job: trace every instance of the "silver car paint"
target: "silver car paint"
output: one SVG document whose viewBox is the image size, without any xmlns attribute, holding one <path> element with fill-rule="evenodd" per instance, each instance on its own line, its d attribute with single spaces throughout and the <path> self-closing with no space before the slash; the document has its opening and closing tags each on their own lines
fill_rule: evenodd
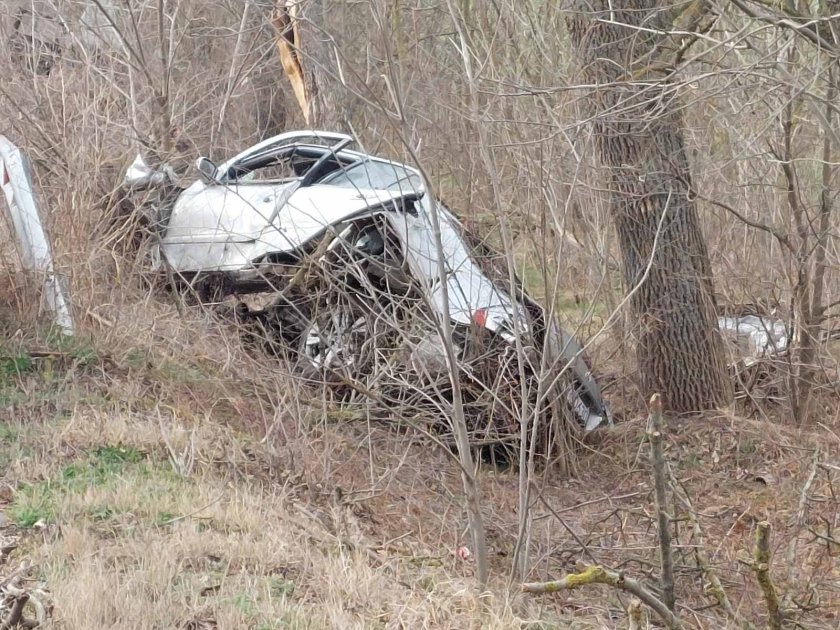
<svg viewBox="0 0 840 630">
<path fill-rule="evenodd" d="M 299 188 L 296 181 L 284 183 L 250 181 L 213 184 L 196 181 L 179 196 L 172 210 L 160 248 L 173 271 L 182 273 L 204 271 L 253 272 L 255 262 L 268 253 L 293 252 L 331 226 L 378 212 L 386 217 L 403 242 L 407 261 L 412 271 L 428 290 L 432 303 L 441 314 L 445 311 L 437 269 L 439 253 L 435 243 L 431 219 L 433 197 L 419 190 L 390 191 L 340 187 L 327 184 Z M 485 276 L 472 260 L 460 235 L 458 221 L 437 203 L 441 228 L 442 254 L 448 269 L 449 316 L 456 322 L 469 324 L 478 309 L 484 309 L 488 328 L 512 340 L 512 316 L 523 312 Z M 288 132 L 266 140 L 238 154 L 217 167 L 222 177 L 236 164 L 263 152 L 311 137 L 332 142 L 349 139 L 347 135 L 320 131 Z M 390 201 L 422 194 L 416 216 L 406 213 L 388 212 Z M 143 168 L 141 159 L 135 161 L 125 178 L 128 183 L 151 183 L 159 174 Z M 341 151 L 355 157 L 388 164 L 397 164 L 353 151 Z M 399 165 L 421 178 L 419 172 L 404 165 Z"/>
</svg>

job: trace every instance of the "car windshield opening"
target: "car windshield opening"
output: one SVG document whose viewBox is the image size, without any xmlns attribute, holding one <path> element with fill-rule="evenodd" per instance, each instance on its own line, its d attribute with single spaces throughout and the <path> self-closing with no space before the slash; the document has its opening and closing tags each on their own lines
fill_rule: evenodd
<svg viewBox="0 0 840 630">
<path fill-rule="evenodd" d="M 254 181 L 286 181 L 303 177 L 318 161 L 324 154 L 324 149 L 320 147 L 290 146 L 265 152 L 248 157 L 233 165 L 228 169 L 227 179 L 243 182 Z M 339 159 L 334 156 L 322 163 L 318 168 L 322 178 L 343 167 L 352 164 L 350 160 Z"/>
<path fill-rule="evenodd" d="M 322 183 L 345 188 L 371 189 L 395 191 L 403 193 L 419 192 L 423 190 L 423 184 L 422 179 L 417 173 L 397 164 L 370 160 L 366 160 L 327 177 Z"/>
</svg>

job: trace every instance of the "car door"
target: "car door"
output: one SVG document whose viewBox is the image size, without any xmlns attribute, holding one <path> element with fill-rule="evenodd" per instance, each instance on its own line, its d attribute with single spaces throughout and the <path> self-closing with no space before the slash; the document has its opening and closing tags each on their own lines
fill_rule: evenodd
<svg viewBox="0 0 840 630">
<path fill-rule="evenodd" d="M 266 155 L 261 159 L 242 166 L 240 170 L 220 181 L 208 183 L 197 181 L 181 194 L 172 211 L 162 244 L 165 255 L 174 269 L 184 271 L 217 270 L 235 270 L 248 265 L 256 256 L 260 248 L 260 241 L 297 185 L 298 179 L 289 163 L 288 154 Z"/>
</svg>

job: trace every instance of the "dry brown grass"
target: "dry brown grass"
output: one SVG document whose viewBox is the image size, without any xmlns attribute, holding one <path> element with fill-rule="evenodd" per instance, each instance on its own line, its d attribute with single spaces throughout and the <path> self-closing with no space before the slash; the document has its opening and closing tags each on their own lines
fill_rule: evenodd
<svg viewBox="0 0 840 630">
<path fill-rule="evenodd" d="M 3 410 L 5 483 L 15 490 L 2 507 L 7 523 L 2 534 L 20 539 L 16 560 L 29 559 L 51 591 L 55 608 L 51 627 L 80 628 L 190 627 L 188 621 L 213 620 L 220 628 L 273 627 L 510 627 L 516 619 L 505 599 L 481 601 L 469 580 L 455 571 L 446 549 L 427 549 L 426 557 L 398 551 L 396 545 L 371 536 L 369 527 L 357 522 L 352 493 L 346 506 L 327 497 L 332 483 L 315 464 L 328 461 L 335 468 L 340 463 L 335 456 L 314 457 L 319 440 L 287 443 L 278 438 L 263 441 L 229 427 L 223 412 L 205 414 L 200 403 L 192 405 L 189 394 L 200 395 L 200 386 L 172 386 L 172 377 L 157 382 L 142 369 L 129 375 L 99 360 L 75 375 L 63 369 L 57 383 L 46 389 L 42 370 L 20 377 L 19 387 L 37 386 L 49 399 L 38 405 L 31 399 Z M 196 465 L 188 472 L 170 462 L 170 453 L 182 454 L 191 450 Z M 147 381 L 146 391 L 137 391 L 136 382 Z M 294 432 L 293 422 L 282 429 Z"/>
<path fill-rule="evenodd" d="M 296 387 L 289 377 L 242 351 L 236 336 L 206 318 L 166 319 L 164 308 L 153 334 L 60 349 L 4 380 L 2 422 L 3 485 L 13 489 L 0 503 L 5 519 L 2 536 L 20 539 L 14 561 L 29 560 L 52 594 L 54 612 L 49 628 L 172 627 L 267 628 L 494 628 L 614 628 L 624 614 L 614 593 L 599 587 L 545 599 L 525 597 L 507 580 L 516 532 L 517 474 L 485 468 L 480 474 L 491 553 L 491 593 L 481 598 L 475 590 L 471 561 L 458 558 L 456 549 L 469 544 L 458 470 L 451 456 L 399 423 L 339 410 L 325 401 L 278 394 Z M 817 444 L 824 462 L 838 461 L 837 418 L 826 418 L 825 427 L 803 430 L 731 416 L 674 421 L 668 455 L 693 500 L 706 535 L 707 549 L 735 606 L 746 617 L 761 618 L 763 607 L 749 569 L 737 562 L 738 553 L 749 550 L 754 523 L 764 518 L 774 523 L 774 575 L 781 592 L 820 604 L 798 618 L 808 628 L 837 627 L 837 551 L 795 524 L 801 492 Z M 589 558 L 645 579 L 654 568 L 656 543 L 643 421 L 627 421 L 579 458 L 579 478 L 540 477 L 542 501 L 536 501 L 532 578 L 543 579 L 574 570 L 575 562 Z M 688 526 L 679 525 L 677 541 L 677 594 L 687 621 L 701 628 L 726 627 L 723 615 L 711 603 L 693 559 Z M 835 519 L 837 472 L 820 471 L 810 489 L 805 524 L 820 529 L 819 515 Z M 190 340 L 190 351 L 156 343 L 173 334 Z M 793 566 L 783 559 L 793 538 L 798 539 Z M 29 339 L 29 350 L 50 341 Z"/>
</svg>

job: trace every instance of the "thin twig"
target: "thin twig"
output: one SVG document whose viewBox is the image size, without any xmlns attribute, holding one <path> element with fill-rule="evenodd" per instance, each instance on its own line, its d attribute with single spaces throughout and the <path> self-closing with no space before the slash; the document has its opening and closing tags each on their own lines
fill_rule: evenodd
<svg viewBox="0 0 840 630">
<path fill-rule="evenodd" d="M 795 523 L 796 529 L 792 536 L 787 550 L 786 561 L 790 572 L 789 577 L 793 581 L 796 564 L 795 560 L 796 558 L 798 535 L 801 530 L 806 524 L 806 515 L 808 504 L 808 500 L 810 489 L 816 477 L 821 453 L 819 447 L 814 453 L 809 474 L 800 492 L 800 496 Z"/>
<path fill-rule="evenodd" d="M 762 13 L 754 9 L 746 2 L 742 0 L 732 0 L 733 4 L 748 16 L 756 20 L 791 30 L 798 35 L 806 39 L 812 44 L 824 52 L 835 57 L 839 54 L 836 47 L 829 41 L 822 37 L 813 26 L 812 21 L 799 24 L 788 17 L 775 14 L 770 14 Z"/>
<path fill-rule="evenodd" d="M 171 518 L 161 523 L 160 526 L 166 526 L 182 520 L 190 518 L 219 502 L 224 497 L 224 493 L 221 494 L 206 504 L 187 514 Z"/>
<path fill-rule="evenodd" d="M 744 629 L 752 630 L 755 626 L 750 622 L 740 619 L 731 603 L 715 570 L 705 551 L 704 536 L 696 513 L 687 492 L 674 481 L 672 487 L 674 494 L 686 509 L 693 533 L 695 546 L 695 556 L 702 572 L 709 583 L 711 592 L 729 618 Z"/>
<path fill-rule="evenodd" d="M 585 554 L 594 564 L 596 560 L 587 546 L 567 523 L 562 517 L 558 511 L 554 510 L 544 497 L 541 492 L 537 491 L 537 497 L 549 511 L 560 523 L 578 544 L 581 548 L 583 554 Z M 532 485 L 535 483 L 531 480 Z"/>
<path fill-rule="evenodd" d="M 763 231 L 773 236 L 779 243 L 783 247 L 793 254 L 796 250 L 790 240 L 789 236 L 779 230 L 771 225 L 750 219 L 732 206 L 726 203 L 703 195 L 691 188 L 691 191 L 695 198 L 725 210 L 747 226 Z M 684 183 L 688 184 L 690 183 L 684 180 Z"/>
</svg>

